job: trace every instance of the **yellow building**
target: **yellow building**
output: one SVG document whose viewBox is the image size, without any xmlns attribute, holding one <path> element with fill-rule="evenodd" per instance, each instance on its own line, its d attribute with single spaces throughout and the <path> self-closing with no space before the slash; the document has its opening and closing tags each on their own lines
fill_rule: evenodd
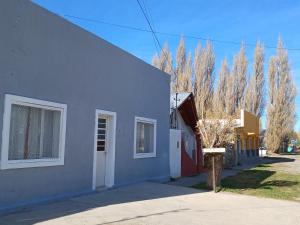
<svg viewBox="0 0 300 225">
<path fill-rule="evenodd" d="M 240 119 L 237 119 L 237 124 L 238 124 L 235 130 L 236 130 L 237 139 L 236 146 L 236 163 L 242 161 L 247 160 L 247 158 L 260 156 L 259 155 L 259 130 L 260 132 L 259 123 L 259 118 L 256 116 L 244 110 L 241 110 L 241 112 Z"/>
</svg>

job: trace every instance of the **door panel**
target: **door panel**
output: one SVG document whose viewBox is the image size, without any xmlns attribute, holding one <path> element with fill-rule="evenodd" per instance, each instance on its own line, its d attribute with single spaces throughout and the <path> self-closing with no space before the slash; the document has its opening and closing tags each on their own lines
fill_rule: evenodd
<svg viewBox="0 0 300 225">
<path fill-rule="evenodd" d="M 107 140 L 108 138 L 108 118 L 102 116 L 98 116 L 97 129 L 97 158 L 96 165 L 97 163 L 96 170 L 96 187 L 98 187 L 105 186 L 106 166 L 108 146 Z"/>
<path fill-rule="evenodd" d="M 93 174 L 93 189 L 107 187 L 113 187 L 114 183 L 115 171 L 115 153 L 116 131 L 116 126 L 117 116 L 116 112 L 107 111 L 103 110 L 96 109 L 95 120 L 94 146 L 94 151 Z"/>
<path fill-rule="evenodd" d="M 177 178 L 181 176 L 181 130 L 170 129 L 170 174 L 172 178 Z"/>
<path fill-rule="evenodd" d="M 106 166 L 106 152 L 101 151 L 103 152 L 98 151 L 97 154 L 97 164 L 96 171 L 97 169 L 96 176 L 96 187 L 98 187 L 105 186 L 105 182 Z"/>
</svg>

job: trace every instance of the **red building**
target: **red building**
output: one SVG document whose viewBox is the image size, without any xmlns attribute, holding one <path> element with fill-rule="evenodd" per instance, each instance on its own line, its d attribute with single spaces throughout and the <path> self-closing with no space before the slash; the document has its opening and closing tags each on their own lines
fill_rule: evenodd
<svg viewBox="0 0 300 225">
<path fill-rule="evenodd" d="M 198 117 L 194 97 L 195 96 L 191 93 L 182 92 L 184 93 L 175 93 L 171 95 L 171 115 L 170 117 L 171 129 L 180 134 L 177 138 L 180 136 L 180 152 L 181 150 L 180 159 L 180 165 L 181 176 L 190 176 L 195 175 L 202 170 L 203 160 L 202 147 L 201 142 L 201 138 L 200 134 L 197 130 L 197 125 Z M 171 176 L 172 174 L 172 167 L 180 166 L 175 162 L 177 159 L 173 157 L 176 150 L 172 149 L 172 143 L 170 143 L 170 154 Z M 170 141 L 176 141 L 171 138 Z M 175 146 L 179 147 L 179 144 L 175 145 Z"/>
</svg>

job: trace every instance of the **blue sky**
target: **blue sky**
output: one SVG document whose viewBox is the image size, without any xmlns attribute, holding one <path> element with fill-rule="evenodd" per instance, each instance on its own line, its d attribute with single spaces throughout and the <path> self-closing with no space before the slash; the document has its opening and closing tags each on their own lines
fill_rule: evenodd
<svg viewBox="0 0 300 225">
<path fill-rule="evenodd" d="M 139 0 L 144 2 L 151 14 L 151 17 L 155 30 L 163 32 L 178 33 L 184 35 L 190 35 L 199 36 L 207 38 L 249 43 L 255 43 L 257 39 L 261 41 L 267 46 L 275 46 L 280 34 L 287 48 L 296 48 L 300 49 L 300 1 L 288 0 L 261 0 L 257 1 L 249 0 L 212 0 L 208 1 L 200 0 L 175 0 L 171 1 L 163 0 Z M 33 0 L 38 4 L 112 43 L 116 45 L 149 63 L 156 51 L 153 39 L 150 33 L 134 31 L 101 24 L 76 19 L 64 16 L 70 15 L 137 27 L 148 29 L 148 26 L 138 5 L 136 0 L 128 0 L 124 1 L 118 0 L 51 0 Z M 219 70 L 221 61 L 225 56 L 231 63 L 233 55 L 240 49 L 238 45 L 227 44 L 214 42 L 214 48 L 216 56 L 216 73 Z M 300 87 L 300 51 L 289 51 L 290 62 L 292 69 L 292 73 L 297 87 Z M 174 37 L 158 35 L 159 40 L 162 44 L 167 42 L 174 55 L 179 41 L 179 37 Z M 249 63 L 249 73 L 251 73 L 254 47 L 250 46 L 245 48 Z M 186 39 L 187 50 L 193 52 L 197 44 L 198 40 L 192 39 Z M 266 70 L 270 55 L 275 54 L 275 49 L 265 49 L 266 57 Z M 297 113 L 300 108 L 300 96 L 297 96 L 296 103 Z M 296 126 L 296 131 L 300 130 L 300 120 L 298 120 Z M 203 46 L 205 41 L 200 41 Z"/>
</svg>

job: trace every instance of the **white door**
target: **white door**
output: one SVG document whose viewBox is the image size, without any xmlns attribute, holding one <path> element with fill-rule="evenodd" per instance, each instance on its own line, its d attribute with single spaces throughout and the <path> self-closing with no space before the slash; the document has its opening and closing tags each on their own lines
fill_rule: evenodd
<svg viewBox="0 0 300 225">
<path fill-rule="evenodd" d="M 106 158 L 108 149 L 108 145 L 109 143 L 107 141 L 109 136 L 108 127 L 108 118 L 101 115 L 98 116 L 97 137 L 97 156 L 96 165 L 97 163 L 96 170 L 96 187 L 98 187 L 105 186 L 106 166 Z"/>
<path fill-rule="evenodd" d="M 172 178 L 177 178 L 181 176 L 181 130 L 178 130 L 170 129 L 170 157 L 170 174 Z"/>
<path fill-rule="evenodd" d="M 95 139 L 94 165 L 93 178 L 93 189 L 98 188 L 105 187 L 109 187 L 113 186 L 114 182 L 115 150 L 115 144 L 116 122 L 116 113 L 99 110 L 96 110 Z"/>
</svg>

